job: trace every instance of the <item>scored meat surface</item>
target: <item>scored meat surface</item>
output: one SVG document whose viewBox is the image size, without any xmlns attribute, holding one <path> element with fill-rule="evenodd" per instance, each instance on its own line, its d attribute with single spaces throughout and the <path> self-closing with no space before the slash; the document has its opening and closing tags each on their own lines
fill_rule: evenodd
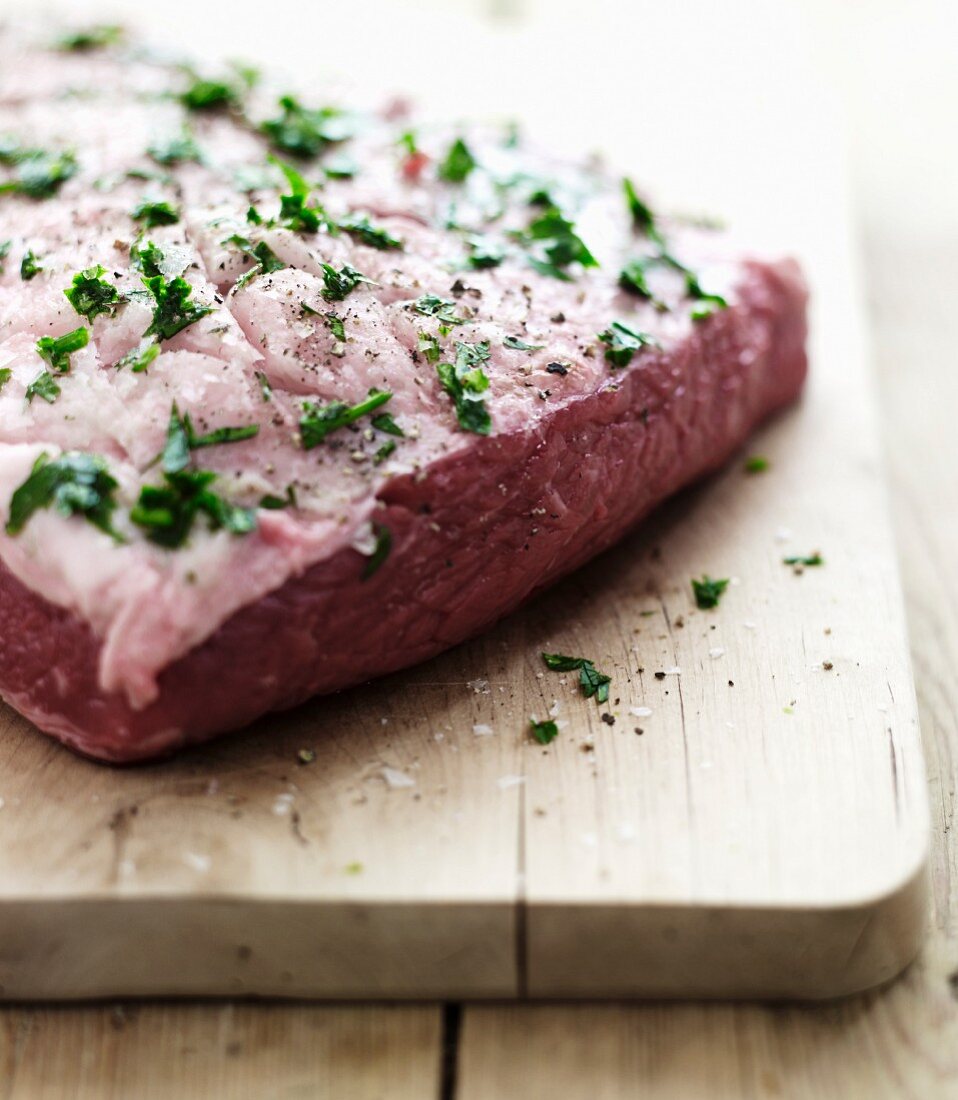
<svg viewBox="0 0 958 1100">
<path fill-rule="evenodd" d="M 610 544 L 665 497 L 724 462 L 762 419 L 797 396 L 805 375 L 805 287 L 795 263 L 743 255 L 722 232 L 653 214 L 633 189 L 593 166 L 544 160 L 512 132 L 417 127 L 399 103 L 364 112 L 315 91 L 297 99 L 239 69 L 200 74 L 103 36 L 52 45 L 5 31 L 0 34 L 0 570 L 0 695 L 40 727 L 87 755 L 118 762 L 150 758 L 247 723 L 260 714 L 421 661 L 471 636 Z"/>
</svg>

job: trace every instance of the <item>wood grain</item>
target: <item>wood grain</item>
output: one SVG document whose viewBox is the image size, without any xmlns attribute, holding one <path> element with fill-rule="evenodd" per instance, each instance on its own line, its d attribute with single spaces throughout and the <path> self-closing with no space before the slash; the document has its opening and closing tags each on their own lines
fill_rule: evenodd
<svg viewBox="0 0 958 1100">
<path fill-rule="evenodd" d="M 888 522 L 837 136 L 816 121 L 826 105 L 789 52 L 763 61 L 735 39 L 745 7 L 729 24 L 722 12 L 680 30 L 689 59 L 703 62 L 683 84 L 687 112 L 596 118 L 595 101 L 568 96 L 560 119 L 540 94 L 534 65 L 509 68 L 494 88 L 461 87 L 454 109 L 487 111 L 527 103 L 530 127 L 561 149 L 577 131 L 610 148 L 673 203 L 721 209 L 748 241 L 773 242 L 802 256 L 814 293 L 812 379 L 806 399 L 755 439 L 773 470 L 750 478 L 739 463 L 671 504 L 632 538 L 483 637 L 417 669 L 262 722 L 251 731 L 154 767 L 122 772 L 79 761 L 5 710 L 0 723 L 0 993 L 8 999 L 163 994 L 379 997 L 707 995 L 828 997 L 870 986 L 897 973 L 916 951 L 923 924 L 928 811 L 896 566 Z M 568 678 L 543 673 L 541 650 L 585 654 L 614 677 L 611 726 Z M 704 572 L 734 578 L 718 612 L 696 611 L 688 581 Z M 502 48 L 524 58 L 522 34 L 508 41 L 490 32 L 469 40 L 475 62 L 492 66 Z M 554 707 L 565 727 L 547 750 L 529 741 L 527 720 Z M 433 97 L 458 64 L 453 56 L 408 76 L 414 90 Z M 618 41 L 594 91 L 600 102 L 613 101 L 628 48 Z M 573 24 L 530 24 L 536 53 L 562 47 Z M 781 557 L 822 549 L 827 565 L 795 576 Z M 718 112 L 736 112 L 736 130 L 718 129 L 694 107 L 707 94 Z M 385 80 L 398 71 L 385 34 L 377 46 Z M 761 103 L 750 96 L 751 82 L 765 76 L 768 89 Z M 676 31 L 676 14 L 658 14 L 658 32 Z M 407 17 L 381 8 L 383 27 Z M 715 54 L 713 33 L 720 33 L 730 52 Z M 747 16 L 771 25 L 757 2 Z M 316 751 L 312 764 L 297 763 L 303 748 Z"/>
<path fill-rule="evenodd" d="M 52 1008 L 8 1010 L 0 1021 L 0 1099 L 8 1100 L 171 1100 L 208 1100 L 213 1097 L 247 1100 L 421 1100 L 438 1096 L 440 1010 L 367 1007 L 165 1005 L 156 1007 L 119 1004 L 81 1009 Z"/>
</svg>

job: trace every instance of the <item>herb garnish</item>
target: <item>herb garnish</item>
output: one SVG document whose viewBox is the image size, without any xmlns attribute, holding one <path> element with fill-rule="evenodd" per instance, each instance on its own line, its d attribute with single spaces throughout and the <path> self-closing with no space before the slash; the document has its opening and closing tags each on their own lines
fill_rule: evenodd
<svg viewBox="0 0 958 1100">
<path fill-rule="evenodd" d="M 654 215 L 646 203 L 639 197 L 632 181 L 627 178 L 623 178 L 623 185 L 626 201 L 631 217 L 633 226 L 636 230 L 653 237 L 658 237 Z"/>
<path fill-rule="evenodd" d="M 117 44 L 123 39 L 123 28 L 117 25 L 95 25 L 66 34 L 59 39 L 56 44 L 59 49 L 66 51 L 75 51 L 80 52 L 103 48 Z"/>
<path fill-rule="evenodd" d="M 580 671 L 579 681 L 582 694 L 587 698 L 595 697 L 597 703 L 601 704 L 608 701 L 611 677 L 598 672 L 591 660 L 579 657 L 571 657 L 559 654 L 542 653 L 542 657 L 546 665 L 550 670 L 559 672 Z"/>
<path fill-rule="evenodd" d="M 302 446 L 306 451 L 322 443 L 329 434 L 352 423 L 383 405 L 391 399 L 392 393 L 372 389 L 364 400 L 351 407 L 340 401 L 334 401 L 325 406 L 315 402 L 304 402 L 299 427 Z"/>
<path fill-rule="evenodd" d="M 546 345 L 533 345 L 525 342 L 518 337 L 508 336 L 503 339 L 503 346 L 508 349 L 524 351 L 532 351 L 541 350 Z"/>
<path fill-rule="evenodd" d="M 530 719 L 530 732 L 535 741 L 542 745 L 549 745 L 558 735 L 558 728 L 556 722 L 552 720 L 547 720 L 540 722 Z"/>
<path fill-rule="evenodd" d="M 691 583 L 697 607 L 703 610 L 707 610 L 716 608 L 729 583 L 729 579 L 713 579 L 704 574 L 701 580 L 692 579 Z"/>
<path fill-rule="evenodd" d="M 11 499 L 6 532 L 11 535 L 18 534 L 37 510 L 51 507 L 62 516 L 81 515 L 99 529 L 118 541 L 124 540 L 112 527 L 112 514 L 116 505 L 112 496 L 119 483 L 110 475 L 105 460 L 96 455 L 80 452 L 67 452 L 52 461 L 45 452 L 38 457 L 29 476 L 15 491 Z"/>
<path fill-rule="evenodd" d="M 338 341 L 345 342 L 346 336 L 344 320 L 335 313 L 330 312 L 323 315 L 326 324 L 334 338 Z M 311 308 L 309 311 L 315 313 Z"/>
<path fill-rule="evenodd" d="M 12 368 L 5 367 L 0 369 L 0 391 L 1 393 L 5 385 L 9 382 L 12 377 Z"/>
<path fill-rule="evenodd" d="M 243 274 L 237 281 L 235 285 L 237 289 L 241 288 L 258 276 L 280 270 L 286 266 L 284 262 L 278 258 L 265 241 L 260 241 L 254 245 L 246 238 L 238 234 L 234 234 L 222 243 L 235 244 L 246 256 L 255 261 L 255 266 Z"/>
<path fill-rule="evenodd" d="M 437 364 L 437 373 L 442 387 L 452 399 L 460 426 L 464 429 L 480 435 L 489 435 L 491 428 L 491 418 L 481 395 L 489 388 L 489 379 L 480 366 L 490 358 L 488 343 L 469 343 L 456 340 L 456 356 L 455 363 L 442 362 Z"/>
<path fill-rule="evenodd" d="M 255 510 L 230 504 L 210 489 L 217 476 L 214 472 L 188 468 L 192 449 L 217 443 L 234 442 L 257 433 L 258 426 L 220 429 L 205 436 L 195 436 L 188 414 L 181 418 L 175 403 L 171 412 L 166 441 L 162 454 L 164 486 L 142 486 L 138 500 L 131 512 L 133 522 L 146 529 L 148 538 L 159 545 L 172 549 L 183 546 L 198 515 L 204 514 L 213 529 L 224 528 L 234 534 L 247 534 L 256 528 Z"/>
<path fill-rule="evenodd" d="M 3 273 L 5 265 L 4 262 L 10 251 L 13 243 L 12 239 L 7 239 L 0 242 L 0 273 Z"/>
<path fill-rule="evenodd" d="M 658 262 L 658 257 L 652 256 L 634 259 L 628 262 L 621 271 L 619 277 L 619 286 L 647 300 L 656 300 L 647 282 L 649 267 Z"/>
<path fill-rule="evenodd" d="M 61 392 L 59 385 L 49 371 L 43 369 L 26 388 L 25 393 L 27 404 L 32 403 L 34 397 L 39 397 L 48 403 L 53 404 Z"/>
<path fill-rule="evenodd" d="M 344 231 L 366 245 L 382 250 L 401 250 L 404 246 L 402 241 L 391 234 L 386 229 L 373 225 L 369 220 L 368 216 L 353 213 L 338 222 L 338 228 Z"/>
<path fill-rule="evenodd" d="M 0 163 L 14 165 L 16 170 L 15 178 L 0 184 L 0 192 L 13 192 L 37 199 L 47 198 L 53 195 L 63 183 L 77 173 L 78 165 L 74 154 L 70 151 L 57 153 L 5 145 L 0 150 Z"/>
<path fill-rule="evenodd" d="M 372 426 L 377 430 L 392 435 L 400 437 L 405 437 L 405 433 L 402 428 L 398 425 L 390 413 L 385 412 L 378 415 L 372 419 Z"/>
<path fill-rule="evenodd" d="M 334 108 L 308 109 L 292 96 L 284 96 L 278 101 L 282 114 L 261 124 L 261 130 L 278 149 L 304 159 L 315 157 L 331 143 L 341 141 L 352 135 L 343 111 Z"/>
<path fill-rule="evenodd" d="M 754 455 L 747 458 L 744 464 L 744 471 L 750 474 L 754 474 L 764 472 L 768 470 L 770 466 L 769 460 L 763 456 L 758 455 Z"/>
<path fill-rule="evenodd" d="M 453 326 L 468 323 L 466 319 L 455 315 L 456 303 L 452 300 L 429 294 L 421 296 L 413 304 L 414 309 L 422 315 L 435 317 L 444 325 Z"/>
<path fill-rule="evenodd" d="M 650 334 L 635 331 L 621 322 L 615 321 L 608 328 L 598 335 L 598 339 L 606 345 L 605 358 L 613 368 L 622 368 L 628 366 L 635 354 L 646 347 L 657 346 L 657 341 Z"/>
<path fill-rule="evenodd" d="M 530 253 L 529 262 L 539 273 L 566 281 L 572 278 L 565 269 L 572 263 L 577 263 L 586 268 L 597 267 L 598 261 L 575 231 L 574 223 L 567 219 L 557 207 L 550 206 L 531 222 L 526 230 L 512 234 L 528 248 L 534 249 L 540 254 Z"/>
<path fill-rule="evenodd" d="M 290 187 L 290 193 L 280 196 L 280 223 L 293 231 L 315 233 L 322 223 L 330 227 L 329 219 L 322 207 L 307 205 L 311 188 L 302 175 L 291 166 L 270 155 L 268 159 L 281 170 Z"/>
<path fill-rule="evenodd" d="M 22 258 L 20 268 L 20 275 L 22 280 L 29 281 L 44 269 L 38 259 L 31 249 L 27 251 Z"/>
<path fill-rule="evenodd" d="M 100 314 L 112 315 L 120 296 L 116 288 L 104 280 L 105 269 L 100 264 L 76 274 L 73 278 L 71 287 L 64 290 L 64 294 L 76 312 L 91 322 Z"/>
<path fill-rule="evenodd" d="M 323 298 L 327 301 L 340 301 L 344 299 L 361 283 L 375 285 L 372 280 L 363 275 L 347 263 L 338 273 L 330 264 L 322 263 L 323 273 L 324 289 L 321 293 Z"/>
<path fill-rule="evenodd" d="M 145 222 L 145 227 L 149 229 L 159 226 L 175 224 L 179 220 L 180 214 L 176 207 L 166 201 L 154 201 L 144 200 L 134 209 L 131 215 L 134 220 Z"/>
<path fill-rule="evenodd" d="M 444 159 L 438 166 L 438 173 L 440 178 L 448 182 L 459 183 L 464 181 L 477 166 L 477 162 L 470 150 L 462 138 L 457 138 L 450 147 Z"/>
<path fill-rule="evenodd" d="M 196 111 L 208 111 L 224 109 L 233 106 L 238 98 L 236 89 L 228 83 L 197 78 L 185 92 L 180 97 L 182 103 L 188 109 Z"/>
<path fill-rule="evenodd" d="M 141 373 L 146 371 L 151 363 L 157 358 L 160 353 L 159 343 L 151 339 L 145 339 L 116 362 L 117 370 L 129 366 L 134 373 Z"/>
<path fill-rule="evenodd" d="M 36 344 L 36 349 L 40 356 L 56 371 L 60 373 L 67 373 L 70 369 L 70 355 L 87 346 L 89 339 L 89 332 L 85 327 L 81 326 L 76 329 L 59 337 L 41 337 Z"/>
<path fill-rule="evenodd" d="M 362 573 L 362 580 L 365 581 L 371 578 L 380 568 L 388 557 L 392 547 L 392 537 L 390 529 L 381 525 L 376 525 L 374 529 L 376 538 L 375 548 L 365 563 Z"/>
<path fill-rule="evenodd" d="M 148 155 L 159 164 L 166 166 L 171 166 L 180 163 L 192 161 L 197 162 L 201 160 L 201 153 L 191 133 L 185 127 L 181 134 L 158 140 L 151 144 L 147 150 Z"/>
<path fill-rule="evenodd" d="M 470 250 L 470 254 L 467 259 L 468 265 L 475 269 L 489 269 L 500 265 L 506 258 L 505 250 L 499 245 L 480 235 L 470 235 L 466 242 Z"/>
<path fill-rule="evenodd" d="M 155 305 L 152 321 L 143 336 L 156 335 L 161 341 L 170 339 L 203 317 L 213 312 L 213 306 L 202 306 L 190 300 L 193 290 L 192 285 L 181 276 L 168 280 L 160 273 L 143 277 L 142 282 L 154 299 Z"/>
<path fill-rule="evenodd" d="M 817 551 L 807 556 L 791 556 L 783 558 L 783 563 L 790 566 L 813 567 L 821 566 L 825 563 L 822 555 Z"/>
</svg>

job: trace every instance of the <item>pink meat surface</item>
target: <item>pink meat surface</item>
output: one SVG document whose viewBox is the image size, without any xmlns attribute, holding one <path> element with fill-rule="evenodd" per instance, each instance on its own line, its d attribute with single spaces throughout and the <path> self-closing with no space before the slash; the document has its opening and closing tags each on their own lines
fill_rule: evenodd
<svg viewBox="0 0 958 1100">
<path fill-rule="evenodd" d="M 85 754 L 110 761 L 140 761 L 245 724 L 258 716 L 423 660 L 477 633 L 610 544 L 667 496 L 726 461 L 761 420 L 796 397 L 805 378 L 805 286 L 794 262 L 744 255 L 724 234 L 660 216 L 652 225 L 624 200 L 620 182 L 589 166 L 553 162 L 492 131 L 423 129 L 394 111 L 285 113 L 285 130 L 261 125 L 284 115 L 273 88 L 247 86 L 235 72 L 214 75 L 231 87 L 231 105 L 196 110 L 181 100 L 196 80 L 185 69 L 132 57 L 125 47 L 65 52 L 8 33 L 0 37 L 0 165 L 0 245 L 6 248 L 0 294 L 0 516 L 10 522 L 12 501 L 41 456 L 98 455 L 115 484 L 108 492 L 110 533 L 97 526 L 90 506 L 43 501 L 0 536 L 0 693 L 42 729 Z M 190 450 L 186 475 L 208 470 L 215 497 L 246 517 L 243 529 L 199 512 L 173 547 L 138 505 L 144 488 L 166 486 L 164 451 L 174 402 L 197 436 L 227 428 L 256 429 L 255 436 Z M 163 286 L 182 275 L 205 314 L 170 336 L 145 336 L 159 307 L 142 257 L 151 243 Z M 373 390 L 391 395 L 376 409 L 308 444 L 311 408 L 363 403 Z M 76 274 L 99 265 L 117 297 L 91 319 L 64 295 Z M 38 339 L 65 335 L 83 325 L 90 339 L 57 369 L 38 354 Z M 65 151 L 75 155 L 75 171 L 37 197 L 21 181 Z M 177 220 L 149 228 L 132 214 L 145 201 L 168 203 Z M 309 181 L 312 197 L 300 197 L 268 155 L 271 149 Z M 464 394 L 457 408 L 439 371 L 458 357 Z M 614 321 L 644 340 L 614 356 L 607 336 Z M 52 401 L 27 390 L 44 369 L 60 388 Z M 341 293 L 329 278 L 350 267 L 367 278 Z M 187 157 L 162 164 L 171 139 L 187 138 Z M 641 278 L 623 287 L 619 271 L 638 259 Z M 322 148 L 295 156 L 303 131 Z M 140 371 L 128 357 L 147 347 L 153 357 Z M 20 262 L 29 252 L 41 270 L 25 279 Z M 330 105 L 313 93 L 307 108 Z"/>
</svg>

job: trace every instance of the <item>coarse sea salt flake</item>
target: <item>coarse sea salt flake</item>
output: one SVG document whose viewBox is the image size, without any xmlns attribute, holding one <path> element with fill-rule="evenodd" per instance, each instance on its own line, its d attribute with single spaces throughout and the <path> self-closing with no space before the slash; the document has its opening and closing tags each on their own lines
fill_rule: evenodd
<svg viewBox="0 0 958 1100">
<path fill-rule="evenodd" d="M 503 775 L 497 781 L 497 785 L 500 790 L 506 790 L 525 783 L 525 777 L 517 775 Z"/>
<path fill-rule="evenodd" d="M 652 708 L 645 706 L 634 706 L 629 708 L 629 714 L 635 717 L 650 717 L 653 713 Z"/>
<path fill-rule="evenodd" d="M 709 649 L 709 655 L 712 659 L 716 659 L 722 657 L 725 653 L 725 649 L 721 647 L 716 646 Z"/>
<path fill-rule="evenodd" d="M 209 856 L 189 851 L 183 853 L 183 861 L 191 868 L 200 873 L 204 873 L 208 872 L 211 866 L 211 860 Z"/>
<path fill-rule="evenodd" d="M 472 725 L 473 733 L 477 736 L 489 736 L 494 733 L 493 728 L 487 724 L 483 723 L 479 723 Z"/>
<path fill-rule="evenodd" d="M 381 774 L 386 783 L 389 788 L 394 789 L 407 788 L 415 786 L 415 779 L 400 770 L 385 765 L 381 770 Z"/>
</svg>

